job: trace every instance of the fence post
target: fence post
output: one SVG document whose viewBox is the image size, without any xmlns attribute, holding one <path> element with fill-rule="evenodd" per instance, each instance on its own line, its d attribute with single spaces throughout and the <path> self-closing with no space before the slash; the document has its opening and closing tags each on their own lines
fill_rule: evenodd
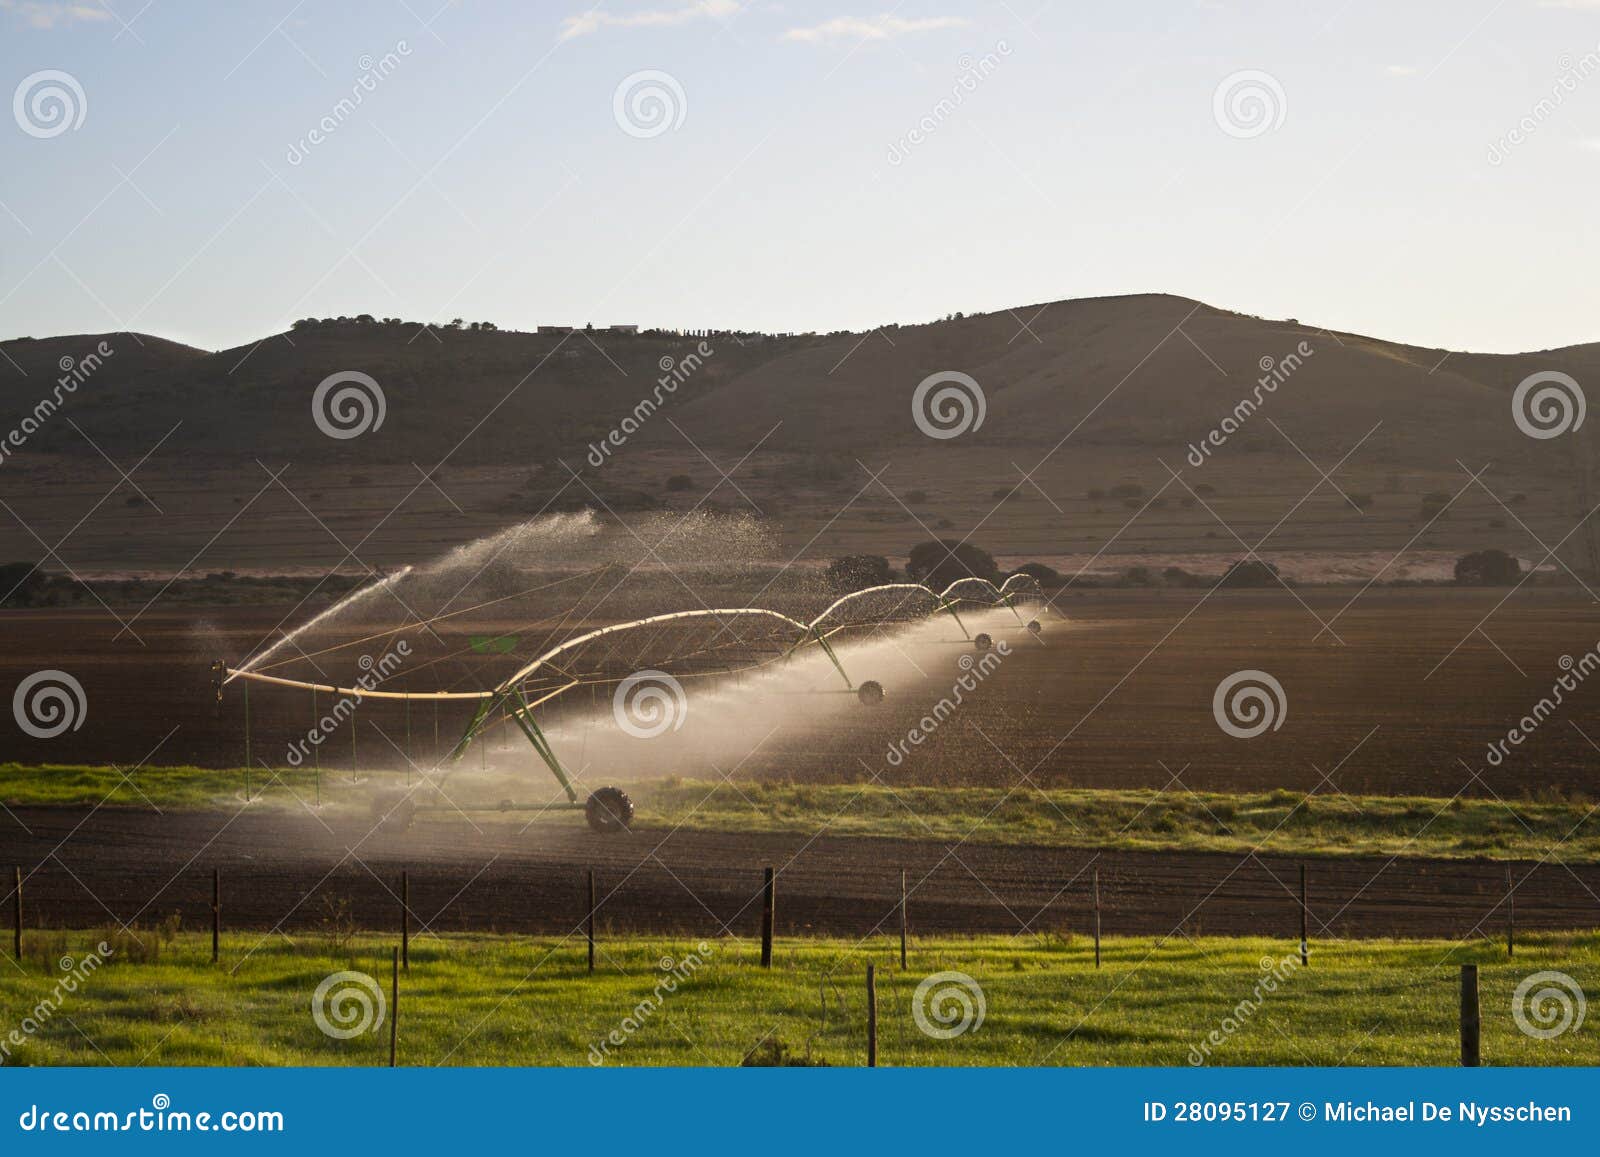
<svg viewBox="0 0 1600 1157">
<path fill-rule="evenodd" d="M 19 966 L 22 961 L 23 900 L 22 893 L 23 878 L 20 866 L 16 866 L 14 870 L 13 937 L 14 955 Z"/>
<path fill-rule="evenodd" d="M 1307 965 L 1309 956 L 1308 945 L 1308 914 L 1306 872 L 1306 866 L 1302 863 L 1299 870 L 1300 878 L 1300 953 L 1302 966 Z"/>
<path fill-rule="evenodd" d="M 588 870 L 587 948 L 588 954 L 588 971 L 593 974 L 596 964 L 596 940 L 595 935 L 596 913 L 596 884 L 594 868 Z"/>
<path fill-rule="evenodd" d="M 1093 926 L 1094 942 L 1095 968 L 1099 969 L 1101 965 L 1101 906 L 1098 868 L 1093 870 L 1093 908 L 1094 922 Z"/>
<path fill-rule="evenodd" d="M 900 965 L 901 971 L 906 971 L 908 966 L 907 957 L 908 924 L 906 871 L 902 869 L 901 878 L 900 929 Z"/>
<path fill-rule="evenodd" d="M 867 1055 L 867 1067 L 877 1067 L 877 1015 L 875 965 L 868 963 L 866 975 L 868 1030 Z"/>
<path fill-rule="evenodd" d="M 400 954 L 399 948 L 394 948 L 392 959 L 391 995 L 390 1004 L 390 1053 L 389 1064 L 391 1068 L 397 1066 L 397 1046 L 399 1011 L 398 989 Z"/>
<path fill-rule="evenodd" d="M 215 866 L 213 870 L 212 905 L 212 952 L 211 960 L 214 965 L 219 962 L 220 942 L 221 903 L 220 896 L 220 868 Z"/>
<path fill-rule="evenodd" d="M 1478 970 L 1476 964 L 1463 964 L 1461 969 L 1460 1027 L 1461 1065 L 1465 1067 L 1478 1067 L 1480 1063 L 1481 1012 L 1479 997 Z"/>
<path fill-rule="evenodd" d="M 772 959 L 772 945 L 775 914 L 775 880 L 774 869 L 769 866 L 764 871 L 764 895 L 762 925 L 761 968 L 770 968 Z"/>
<path fill-rule="evenodd" d="M 1514 957 L 1515 915 L 1514 889 L 1511 870 L 1508 866 L 1506 874 L 1508 916 L 1507 935 L 1507 957 Z"/>
<path fill-rule="evenodd" d="M 401 912 L 402 936 L 400 954 L 401 963 L 404 970 L 409 971 L 409 871 L 403 868 L 401 879 Z"/>
</svg>

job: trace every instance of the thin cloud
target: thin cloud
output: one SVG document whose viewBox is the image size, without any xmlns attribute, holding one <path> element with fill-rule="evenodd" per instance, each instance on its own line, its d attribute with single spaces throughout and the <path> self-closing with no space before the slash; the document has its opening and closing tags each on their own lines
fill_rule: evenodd
<svg viewBox="0 0 1600 1157">
<path fill-rule="evenodd" d="M 696 2 L 673 8 L 649 9 L 623 14 L 616 14 L 597 8 L 576 16 L 566 17 L 560 39 L 566 40 L 594 33 L 606 27 L 627 28 L 675 26 L 703 19 L 722 19 L 736 14 L 743 6 L 738 0 L 696 0 Z"/>
<path fill-rule="evenodd" d="M 1394 64 L 1386 65 L 1385 72 L 1389 75 L 1399 77 L 1416 75 L 1419 71 L 1417 67 L 1409 65 Z"/>
<path fill-rule="evenodd" d="M 36 29 L 49 30 L 58 26 L 87 22 L 98 22 L 112 20 L 112 14 L 101 6 L 44 0 L 0 0 L 0 9 L 15 14 L 28 26 Z"/>
<path fill-rule="evenodd" d="M 847 17 L 836 18 L 814 26 L 789 28 L 784 34 L 783 39 L 814 43 L 845 39 L 865 41 L 882 41 L 905 35 L 969 26 L 970 21 L 960 17 L 935 17 L 912 19 L 885 15 L 870 19 Z"/>
</svg>

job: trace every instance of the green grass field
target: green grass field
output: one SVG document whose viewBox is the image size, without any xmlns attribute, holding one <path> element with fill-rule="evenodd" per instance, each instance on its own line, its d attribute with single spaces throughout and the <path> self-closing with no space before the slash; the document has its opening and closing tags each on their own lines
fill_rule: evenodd
<svg viewBox="0 0 1600 1157">
<path fill-rule="evenodd" d="M 639 826 L 812 834 L 825 826 L 835 835 L 1152 851 L 1161 850 L 1521 859 L 1591 862 L 1600 857 L 1600 810 L 1582 798 L 1497 799 L 1314 795 L 1283 790 L 1253 793 L 1078 789 L 1007 791 L 994 788 L 890 788 L 873 785 L 714 784 L 671 779 L 623 786 L 636 798 Z M 126 778 L 112 767 L 0 764 L 0 801 L 9 806 L 45 804 L 175 809 L 238 808 L 247 796 L 243 769 L 144 768 Z M 301 809 L 304 804 L 364 814 L 374 788 L 403 786 L 401 776 L 374 774 L 354 783 L 348 774 L 298 769 L 251 773 L 248 790 L 255 806 Z"/>
<path fill-rule="evenodd" d="M 865 1062 L 865 965 L 877 964 L 881 1065 L 1175 1065 L 1451 1065 L 1458 1059 L 1459 964 L 1481 965 L 1484 1063 L 1498 1065 L 1600 1064 L 1600 1014 L 1550 1040 L 1520 1032 L 1510 1008 L 1518 981 L 1540 970 L 1561 970 L 1591 994 L 1600 992 L 1600 933 L 1527 936 L 1509 962 L 1501 944 L 1373 941 L 1315 944 L 1310 965 L 1300 969 L 1294 945 L 1266 939 L 1120 939 L 1107 941 L 1100 971 L 1084 938 L 1037 937 L 912 940 L 909 971 L 899 972 L 897 946 L 886 941 L 779 940 L 772 970 L 759 968 L 759 944 L 725 938 L 701 945 L 680 939 L 611 936 L 602 931 L 598 972 L 588 976 L 582 940 L 469 936 L 418 939 L 400 983 L 399 1057 L 403 1065 L 509 1065 L 735 1065 L 754 1049 L 846 1066 Z M 342 1040 L 324 1035 L 312 1016 L 312 995 L 323 978 L 344 969 L 367 973 L 388 990 L 392 942 L 368 936 L 235 934 L 225 937 L 219 966 L 209 964 L 210 936 L 144 927 L 138 944 L 126 933 L 30 931 L 22 966 L 0 961 L 0 1034 L 11 1065 L 386 1065 L 389 1025 Z M 912 1008 L 918 983 L 946 969 L 964 972 L 982 992 L 983 1022 L 948 1040 L 920 1030 Z M 56 984 L 103 939 L 114 940 L 107 962 L 49 1006 Z M 657 988 L 670 974 L 677 990 Z"/>
</svg>

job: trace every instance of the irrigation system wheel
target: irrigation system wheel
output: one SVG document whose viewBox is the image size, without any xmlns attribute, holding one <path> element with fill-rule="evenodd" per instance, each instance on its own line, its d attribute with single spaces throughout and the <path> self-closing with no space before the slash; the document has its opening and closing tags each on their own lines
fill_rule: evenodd
<svg viewBox="0 0 1600 1157">
<path fill-rule="evenodd" d="M 856 695 L 860 703 L 867 706 L 874 706 L 882 702 L 884 697 L 884 690 L 880 682 L 873 680 L 868 680 L 859 685 Z"/>
<path fill-rule="evenodd" d="M 588 797 L 584 808 L 588 825 L 597 833 L 611 834 L 627 830 L 634 816 L 634 804 L 628 795 L 620 789 L 610 786 L 599 788 Z"/>
<path fill-rule="evenodd" d="M 974 637 L 973 642 L 975 649 L 980 653 L 989 651 L 993 644 L 991 636 L 986 633 L 980 633 Z"/>
<path fill-rule="evenodd" d="M 374 795 L 370 807 L 370 814 L 380 830 L 402 832 L 410 828 L 415 816 L 416 806 L 412 799 L 404 793 L 392 791 L 384 791 Z"/>
</svg>

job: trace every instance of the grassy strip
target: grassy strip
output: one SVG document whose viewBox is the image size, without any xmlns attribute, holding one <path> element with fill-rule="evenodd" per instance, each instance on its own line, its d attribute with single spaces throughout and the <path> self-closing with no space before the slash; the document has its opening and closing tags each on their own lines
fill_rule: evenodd
<svg viewBox="0 0 1600 1157">
<path fill-rule="evenodd" d="M 865 1054 L 864 965 L 877 963 L 880 1063 L 888 1065 L 1151 1065 L 1454 1064 L 1457 1056 L 1458 965 L 1476 961 L 1481 969 L 1484 1057 L 1492 1065 L 1600 1064 L 1600 1019 L 1544 1041 L 1519 1032 L 1510 1009 L 1517 982 L 1537 970 L 1559 969 L 1591 993 L 1600 989 L 1600 933 L 1526 936 L 1513 962 L 1489 942 L 1368 941 L 1318 945 L 1308 968 L 1282 940 L 1109 940 L 1098 972 L 1088 941 L 1067 935 L 913 941 L 910 972 L 898 972 L 896 950 L 886 941 L 779 940 L 772 970 L 758 967 L 759 945 L 727 937 L 710 941 L 602 936 L 599 972 L 586 974 L 582 941 L 474 936 L 420 937 L 401 981 L 400 1061 L 404 1064 L 733 1065 L 758 1045 L 838 1065 L 862 1064 Z M 221 966 L 209 964 L 210 937 L 167 930 L 32 932 L 22 968 L 0 969 L 0 1034 L 13 1064 L 378 1065 L 387 1063 L 388 1025 L 341 1041 L 324 1035 L 312 1018 L 313 993 L 324 978 L 343 969 L 364 972 L 388 989 L 391 941 L 340 935 L 231 934 L 224 939 Z M 986 1013 L 981 1025 L 949 1040 L 934 1039 L 919 1028 L 912 1009 L 917 985 L 928 975 L 949 969 L 964 972 L 981 990 Z M 49 1011 L 41 1009 L 69 963 L 76 968 L 102 939 L 115 940 L 110 958 Z M 664 964 L 676 969 L 676 991 L 663 991 Z"/>
<path fill-rule="evenodd" d="M 672 779 L 624 786 L 635 796 L 640 826 L 680 826 L 699 830 L 814 834 L 825 826 L 832 835 L 1149 851 L 1208 851 L 1240 853 L 1256 849 L 1288 854 L 1540 859 L 1580 862 L 1600 859 L 1600 813 L 1585 799 L 1497 799 L 1314 795 L 1284 790 L 1253 793 L 1079 789 L 1008 791 L 996 788 L 805 785 L 754 782 L 737 785 Z M 175 809 L 236 808 L 247 800 L 244 769 L 146 768 L 125 776 L 113 767 L 0 764 L 0 801 L 8 805 L 89 805 Z M 249 773 L 249 798 L 258 806 L 365 813 L 375 789 L 404 788 L 405 777 L 391 772 L 362 775 L 301 769 Z M 470 799 L 470 790 L 451 791 L 459 803 Z M 420 822 L 460 822 L 447 815 Z"/>
<path fill-rule="evenodd" d="M 1421 857 L 1539 859 L 1559 844 L 1555 858 L 1576 862 L 1600 858 L 1600 812 L 1586 802 L 1501 801 L 1490 799 L 1314 795 L 1284 790 L 1256 793 L 1076 789 L 1008 791 L 996 788 L 893 788 L 855 785 L 721 784 L 670 781 L 640 789 L 640 816 L 645 821 L 698 829 L 814 833 L 826 823 L 830 835 L 946 840 L 969 838 L 972 842 L 1117 849 L 1246 852 L 1257 848 L 1280 853 L 1335 855 L 1405 855 Z"/>
</svg>

